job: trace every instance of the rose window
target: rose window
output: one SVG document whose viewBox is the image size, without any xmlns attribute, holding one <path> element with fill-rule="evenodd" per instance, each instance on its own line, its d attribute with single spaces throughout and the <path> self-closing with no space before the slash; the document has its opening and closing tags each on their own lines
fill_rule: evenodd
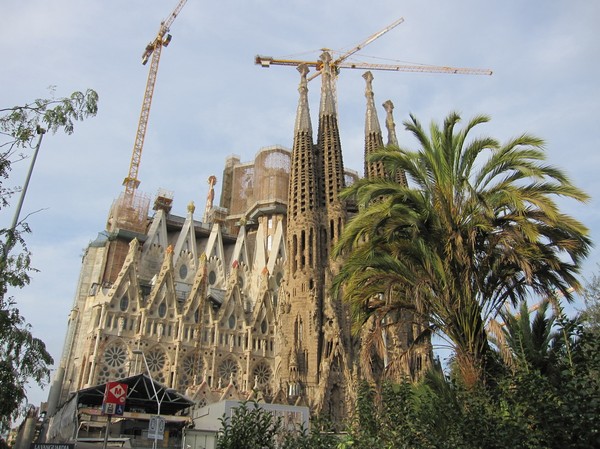
<svg viewBox="0 0 600 449">
<path fill-rule="evenodd" d="M 189 376 L 193 376 L 195 375 L 202 374 L 203 364 L 201 357 L 195 363 L 195 357 L 189 356 L 184 359 L 183 364 L 183 369 L 185 373 Z"/>
<path fill-rule="evenodd" d="M 146 355 L 147 364 L 151 372 L 155 373 L 163 370 L 165 366 L 166 362 L 166 357 L 164 353 L 158 350 L 154 350 Z"/>
<path fill-rule="evenodd" d="M 190 377 L 186 374 L 182 372 L 179 377 L 178 386 L 180 388 L 186 388 L 190 386 L 191 382 L 191 381 Z"/>
<path fill-rule="evenodd" d="M 105 351 L 104 358 L 105 363 L 109 366 L 114 368 L 122 366 L 125 362 L 127 357 L 125 351 L 122 347 L 118 346 L 111 346 Z"/>
<path fill-rule="evenodd" d="M 272 375 L 271 369 L 268 365 L 264 363 L 260 363 L 254 368 L 253 373 L 253 381 L 256 381 L 257 386 L 261 387 L 266 385 L 270 382 Z"/>
<path fill-rule="evenodd" d="M 108 382 L 110 377 L 110 370 L 108 366 L 105 366 L 101 367 L 98 374 L 97 383 L 99 384 L 103 384 Z"/>
<path fill-rule="evenodd" d="M 238 364 L 232 359 L 228 359 L 223 361 L 219 367 L 218 372 L 219 377 L 224 385 L 228 384 L 231 379 L 235 382 L 237 374 L 239 370 Z"/>
<path fill-rule="evenodd" d="M 189 386 L 199 378 L 203 375 L 203 363 L 201 358 L 195 362 L 195 358 L 192 356 L 187 356 L 183 361 L 183 368 L 181 372 L 179 382 L 180 386 L 185 387 Z"/>
</svg>

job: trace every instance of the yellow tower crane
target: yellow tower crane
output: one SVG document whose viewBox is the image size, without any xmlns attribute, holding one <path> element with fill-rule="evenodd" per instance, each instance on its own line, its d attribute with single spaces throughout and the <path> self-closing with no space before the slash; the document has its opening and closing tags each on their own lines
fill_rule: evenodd
<svg viewBox="0 0 600 449">
<path fill-rule="evenodd" d="M 485 69 L 461 68 L 444 66 L 424 65 L 415 65 L 399 64 L 395 65 L 381 64 L 375 64 L 360 62 L 346 62 L 348 58 L 359 51 L 366 46 L 404 21 L 404 19 L 400 18 L 380 31 L 372 35 L 358 45 L 331 62 L 331 66 L 337 74 L 341 68 L 345 68 L 367 70 L 377 70 L 438 73 L 460 74 L 491 75 L 493 71 Z M 317 72 L 307 79 L 311 80 L 320 74 L 322 67 L 322 61 L 312 61 L 285 59 L 279 59 L 268 56 L 257 55 L 255 58 L 255 64 L 267 68 L 272 65 L 295 66 L 306 64 L 307 66 L 316 68 Z M 331 51 L 326 48 L 321 51 Z"/>
<path fill-rule="evenodd" d="M 149 200 L 144 196 L 136 194 L 136 190 L 139 185 L 138 174 L 141 157 L 160 58 L 162 47 L 169 44 L 171 37 L 168 33 L 171 25 L 185 4 L 188 0 L 179 0 L 178 4 L 168 18 L 162 22 L 157 35 L 146 47 L 142 56 L 142 63 L 146 64 L 151 57 L 151 62 L 130 164 L 128 175 L 123 182 L 125 189 L 118 201 L 113 204 L 107 225 L 107 230 L 114 234 L 115 238 L 110 243 L 108 251 L 106 267 L 103 277 L 103 282 L 115 282 L 128 252 L 131 232 L 145 232 Z M 165 195 L 162 199 L 165 208 L 169 207 L 171 199 Z M 126 231 L 123 235 L 120 231 Z"/>
<path fill-rule="evenodd" d="M 138 179 L 138 173 L 149 116 L 162 48 L 168 46 L 171 40 L 171 36 L 169 33 L 170 27 L 179 13 L 188 0 L 180 0 L 176 7 L 167 19 L 161 22 L 159 30 L 155 38 L 146 47 L 142 56 L 142 64 L 146 64 L 151 57 L 151 62 L 137 130 L 128 174 L 122 183 L 125 187 L 125 202 L 131 206 L 135 192 L 140 183 Z"/>
</svg>

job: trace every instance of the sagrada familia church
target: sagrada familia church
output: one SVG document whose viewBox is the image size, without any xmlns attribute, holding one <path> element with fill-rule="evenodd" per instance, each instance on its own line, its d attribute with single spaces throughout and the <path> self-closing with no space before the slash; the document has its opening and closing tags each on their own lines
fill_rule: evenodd
<svg viewBox="0 0 600 449">
<path fill-rule="evenodd" d="M 341 297 L 332 295 L 332 282 L 345 260 L 331 257 L 331 251 L 357 207 L 339 198 L 342 189 L 358 179 L 358 173 L 344 169 L 335 98 L 335 80 L 328 53 L 324 53 L 317 129 L 314 133 L 308 103 L 307 67 L 300 66 L 299 97 L 292 150 L 278 146 L 262 148 L 251 162 L 242 162 L 235 155 L 226 159 L 221 180 L 221 197 L 217 206 L 214 189 L 217 179 L 211 175 L 206 205 L 201 217 L 190 203 L 185 217 L 170 214 L 173 194 L 161 191 L 154 200 L 137 193 L 134 198 L 119 197 L 110 210 L 105 230 L 85 249 L 75 300 L 70 314 L 63 352 L 47 402 L 50 415 L 75 391 L 145 371 L 139 353 L 143 350 L 152 378 L 194 400 L 200 406 L 228 397 L 241 400 L 257 394 L 268 403 L 307 405 L 314 414 L 323 414 L 338 422 L 348 416 L 353 403 L 355 387 L 361 379 L 376 381 L 387 375 L 392 361 L 402 367 L 393 375 L 414 378 L 431 363 L 431 342 L 415 340 L 425 326 L 408 312 L 385 328 L 383 355 L 364 348 L 369 332 L 368 323 L 360 335 L 352 334 L 348 310 Z M 385 102 L 387 143 L 383 137 L 375 106 L 371 73 L 365 73 L 366 86 L 365 157 L 385 144 L 397 144 L 391 101 Z M 364 177 L 384 176 L 381 166 L 365 162 Z"/>
</svg>

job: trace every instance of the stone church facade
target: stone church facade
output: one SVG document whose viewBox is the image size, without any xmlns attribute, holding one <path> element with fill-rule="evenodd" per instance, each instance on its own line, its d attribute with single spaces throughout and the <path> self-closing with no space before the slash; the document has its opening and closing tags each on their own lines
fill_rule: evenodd
<svg viewBox="0 0 600 449">
<path fill-rule="evenodd" d="M 172 193 L 162 191 L 155 197 L 150 217 L 150 200 L 140 195 L 133 198 L 120 197 L 112 206 L 105 230 L 89 245 L 84 256 L 75 300 L 69 319 L 63 354 L 49 395 L 49 415 L 79 389 L 146 371 L 142 358 L 131 351 L 142 349 L 154 379 L 189 396 L 200 405 L 224 399 L 258 397 L 265 402 L 303 404 L 338 421 L 348 416 L 356 384 L 362 378 L 378 380 L 392 360 L 402 360 L 399 376 L 416 377 L 431 361 L 431 346 L 428 340 L 414 344 L 425 325 L 406 313 L 401 321 L 388 327 L 384 354 L 371 354 L 373 359 L 379 358 L 379 369 L 366 374 L 360 363 L 363 336 L 351 336 L 348 313 L 340 298 L 331 296 L 332 281 L 343 261 L 331 259 L 331 252 L 354 208 L 340 199 L 339 192 L 359 175 L 344 169 L 337 119 L 334 78 L 325 52 L 317 133 L 313 133 L 308 101 L 307 69 L 300 66 L 301 79 L 292 150 L 277 146 L 262 148 L 251 163 L 242 163 L 237 156 L 228 158 L 224 165 L 220 205 L 213 204 L 216 178 L 211 175 L 206 207 L 200 219 L 191 203 L 184 218 L 171 214 Z M 365 74 L 367 105 L 365 128 L 365 156 L 385 144 L 376 113 L 370 76 Z M 391 102 L 386 102 L 388 143 L 396 143 Z M 365 177 L 382 176 L 381 167 L 365 163 Z"/>
</svg>

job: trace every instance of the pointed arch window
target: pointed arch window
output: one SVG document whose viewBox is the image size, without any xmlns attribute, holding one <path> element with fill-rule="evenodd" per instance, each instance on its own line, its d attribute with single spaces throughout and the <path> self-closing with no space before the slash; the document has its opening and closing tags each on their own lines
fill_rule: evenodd
<svg viewBox="0 0 600 449">
<path fill-rule="evenodd" d="M 184 280 L 187 278 L 188 272 L 188 268 L 186 264 L 185 263 L 181 265 L 179 269 L 179 275 L 182 280 Z"/>
<path fill-rule="evenodd" d="M 208 281 L 210 285 L 214 285 L 216 282 L 216 277 L 217 279 L 216 272 L 213 270 L 212 269 L 209 273 L 208 277 Z"/>
<path fill-rule="evenodd" d="M 295 330 L 294 328 L 295 334 L 295 343 L 299 345 L 302 343 L 303 331 L 303 323 L 302 318 L 298 316 L 295 321 Z"/>
<path fill-rule="evenodd" d="M 158 308 L 158 315 L 162 318 L 164 318 L 166 315 L 167 310 L 167 306 L 165 301 L 161 302 Z"/>
<path fill-rule="evenodd" d="M 127 294 L 125 294 L 121 297 L 119 305 L 120 309 L 120 310 L 124 312 L 127 311 L 129 304 L 129 299 Z"/>
<path fill-rule="evenodd" d="M 268 332 L 268 323 L 266 317 L 262 320 L 260 327 L 262 333 L 265 334 Z"/>
</svg>

